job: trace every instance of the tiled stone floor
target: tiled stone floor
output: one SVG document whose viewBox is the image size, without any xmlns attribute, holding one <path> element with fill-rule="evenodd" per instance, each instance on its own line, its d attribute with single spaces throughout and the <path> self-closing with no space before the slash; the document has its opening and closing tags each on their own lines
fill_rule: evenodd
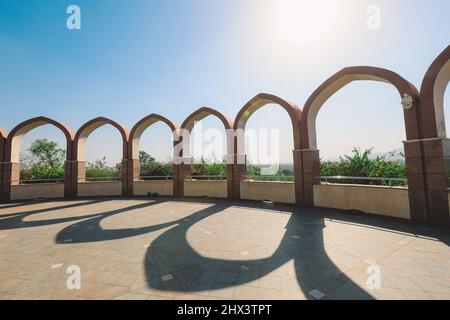
<svg viewBox="0 0 450 320">
<path fill-rule="evenodd" d="M 411 226 L 405 223 L 323 209 L 308 209 L 259 203 L 195 200 L 153 199 L 106 199 L 12 203 L 0 205 L 0 299 L 344 299 L 450 299 L 450 232 Z M 78 266 L 81 271 L 81 289 L 68 290 L 68 266 Z M 368 289 L 368 268 L 374 264 L 380 273 L 381 289 Z"/>
</svg>

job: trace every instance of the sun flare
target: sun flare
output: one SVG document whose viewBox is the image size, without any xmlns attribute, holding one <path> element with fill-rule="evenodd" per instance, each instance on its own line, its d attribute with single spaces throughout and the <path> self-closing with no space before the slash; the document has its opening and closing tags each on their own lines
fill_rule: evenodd
<svg viewBox="0 0 450 320">
<path fill-rule="evenodd" d="M 319 0 L 311 1 L 289 0 L 285 0 L 280 3 L 278 18 L 279 34 L 283 39 L 294 44 L 304 44 L 318 41 L 327 36 L 331 29 L 336 16 L 337 4 L 335 0 Z"/>
</svg>

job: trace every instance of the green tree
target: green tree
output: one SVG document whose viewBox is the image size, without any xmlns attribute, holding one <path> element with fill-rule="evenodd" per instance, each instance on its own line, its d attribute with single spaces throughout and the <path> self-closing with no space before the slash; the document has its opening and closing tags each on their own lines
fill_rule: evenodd
<svg viewBox="0 0 450 320">
<path fill-rule="evenodd" d="M 26 154 L 21 154 L 21 165 L 20 180 L 53 179 L 64 177 L 64 164 L 66 156 L 66 151 L 60 148 L 56 142 L 47 140 L 48 139 L 38 139 L 33 141 L 28 149 Z"/>
<path fill-rule="evenodd" d="M 156 162 L 155 157 L 154 159 L 151 155 L 144 151 L 139 151 L 139 158 L 141 167 L 145 167 L 150 165 Z"/>
<path fill-rule="evenodd" d="M 48 167 L 52 169 L 63 167 L 66 155 L 66 151 L 60 148 L 56 142 L 48 140 L 44 138 L 45 139 L 40 139 L 34 140 L 28 150 L 31 156 L 32 164 L 42 165 Z"/>
</svg>

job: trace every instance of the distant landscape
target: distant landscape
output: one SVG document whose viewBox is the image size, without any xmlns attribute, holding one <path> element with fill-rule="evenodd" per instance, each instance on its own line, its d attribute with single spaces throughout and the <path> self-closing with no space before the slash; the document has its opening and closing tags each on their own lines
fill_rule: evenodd
<svg viewBox="0 0 450 320">
<path fill-rule="evenodd" d="M 384 178 L 405 178 L 406 174 L 403 151 L 402 149 L 396 149 L 386 153 L 372 153 L 372 149 L 364 149 L 354 148 L 349 155 L 345 155 L 336 160 L 321 160 L 320 169 L 320 176 L 338 176 Z M 30 147 L 21 156 L 21 166 L 20 177 L 22 181 L 32 182 L 37 180 L 62 179 L 64 175 L 65 150 L 61 149 L 56 142 L 45 139 L 39 139 L 32 142 Z M 268 165 L 254 164 L 249 163 L 247 167 L 248 179 L 270 181 L 293 181 L 294 177 L 292 163 L 283 163 L 271 168 L 270 175 L 265 170 Z M 225 161 L 219 162 L 201 158 L 193 162 L 191 176 L 200 178 L 221 179 L 227 178 L 227 166 Z M 173 173 L 173 167 L 171 162 L 160 162 L 145 151 L 140 151 L 141 177 L 157 177 L 164 178 L 171 177 Z M 114 166 L 107 166 L 106 158 L 87 163 L 86 178 L 109 179 L 120 178 L 123 164 L 119 163 Z M 384 181 L 377 182 L 361 181 L 370 184 L 377 183 L 384 184 Z"/>
</svg>

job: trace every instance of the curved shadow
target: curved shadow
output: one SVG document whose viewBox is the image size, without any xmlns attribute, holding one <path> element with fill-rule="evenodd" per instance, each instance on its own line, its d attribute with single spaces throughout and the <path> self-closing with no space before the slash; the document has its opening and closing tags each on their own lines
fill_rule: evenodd
<svg viewBox="0 0 450 320">
<path fill-rule="evenodd" d="M 38 201 L 28 202 L 30 201 L 25 202 L 9 204 L 1 205 L 0 203 L 0 210 L 5 209 L 9 209 L 14 208 L 27 206 L 45 202 L 43 199 L 42 201 Z M 9 216 L 7 215 L 1 215 L 0 217 Z"/>
<path fill-rule="evenodd" d="M 362 215 L 341 212 L 294 207 L 287 205 L 270 205 L 252 202 L 233 203 L 228 201 L 206 201 L 198 199 L 194 202 L 211 204 L 211 206 L 184 217 L 172 221 L 144 227 L 117 229 L 103 229 L 100 224 L 102 220 L 114 215 L 167 202 L 165 198 L 152 200 L 127 207 L 92 215 L 39 221 L 23 222 L 25 216 L 38 213 L 97 203 L 106 200 L 94 200 L 88 203 L 80 203 L 16 214 L 16 216 L 0 220 L 0 228 L 6 228 L 6 224 L 1 224 L 6 220 L 9 228 L 16 228 L 38 226 L 77 220 L 82 221 L 64 228 L 56 235 L 55 242 L 59 244 L 64 243 L 79 243 L 96 242 L 119 239 L 136 236 L 172 227 L 160 235 L 150 244 L 145 256 L 144 264 L 148 287 L 165 291 L 196 292 L 213 290 L 247 284 L 265 276 L 287 263 L 293 260 L 296 279 L 299 287 L 307 298 L 314 298 L 307 294 L 313 289 L 330 292 L 325 298 L 350 299 L 373 299 L 370 295 L 345 275 L 328 256 L 324 246 L 323 231 L 326 218 L 338 223 L 358 225 L 390 232 L 414 234 L 418 236 L 434 237 L 448 245 L 450 241 L 450 236 L 445 232 L 441 233 L 435 229 L 405 224 L 403 221 L 387 220 L 382 218 L 370 217 L 361 221 Z M 197 223 L 233 205 L 262 210 L 267 209 L 273 212 L 288 212 L 290 216 L 283 237 L 274 253 L 269 257 L 258 259 L 236 260 L 219 259 L 202 256 L 188 243 L 187 234 L 190 228 Z M 344 291 L 332 291 L 345 284 L 350 297 Z M 172 274 L 173 279 L 163 281 L 162 276 Z M 191 202 L 184 199 L 176 201 Z"/>
<path fill-rule="evenodd" d="M 62 218 L 30 221 L 24 221 L 25 218 L 37 214 L 66 209 L 94 204 L 107 201 L 108 200 L 91 200 L 93 201 L 79 203 L 75 203 L 67 205 L 53 207 L 33 210 L 29 211 L 9 214 L 4 215 L 0 215 L 0 230 L 19 229 L 50 225 L 74 221 L 91 218 L 99 215 L 100 213 L 88 215 L 79 216 Z"/>
<path fill-rule="evenodd" d="M 210 258 L 198 254 L 187 241 L 187 230 L 196 223 L 229 207 L 226 203 L 220 203 L 199 211 L 190 216 L 188 220 L 181 221 L 178 225 L 162 234 L 152 242 L 146 254 L 145 265 L 148 286 L 155 289 L 173 291 L 194 292 L 214 290 L 248 283 L 263 277 L 293 259 L 298 283 L 301 289 L 308 298 L 313 298 L 307 294 L 310 290 L 327 286 L 331 280 L 337 285 L 351 282 L 352 290 L 360 299 L 373 299 L 368 293 L 345 277 L 338 267 L 329 258 L 324 247 L 322 232 L 325 223 L 321 217 L 296 214 L 292 214 L 286 227 L 286 231 L 276 251 L 269 257 L 260 259 L 238 260 L 230 260 Z M 162 281 L 161 277 L 170 273 L 175 279 L 166 282 Z"/>
<path fill-rule="evenodd" d="M 59 244 L 70 243 L 78 243 L 97 242 L 121 239 L 145 234 L 175 225 L 178 221 L 169 222 L 156 225 L 152 225 L 145 227 L 132 228 L 114 229 L 103 229 L 100 224 L 102 220 L 112 216 L 118 214 L 134 210 L 141 209 L 166 202 L 165 200 L 152 200 L 152 201 L 101 213 L 89 219 L 83 220 L 75 225 L 68 226 L 60 231 L 55 238 L 55 242 Z"/>
</svg>

